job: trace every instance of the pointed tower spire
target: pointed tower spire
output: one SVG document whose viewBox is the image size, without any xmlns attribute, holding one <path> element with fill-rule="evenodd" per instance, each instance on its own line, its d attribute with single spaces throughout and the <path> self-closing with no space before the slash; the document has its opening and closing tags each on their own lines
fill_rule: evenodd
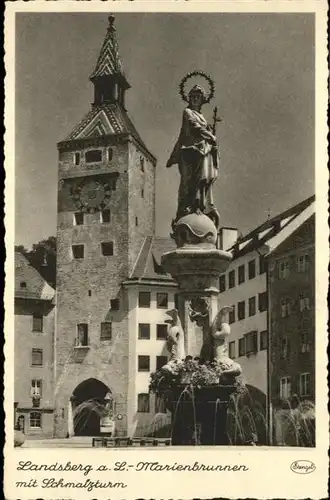
<svg viewBox="0 0 330 500">
<path fill-rule="evenodd" d="M 117 102 L 124 107 L 124 98 L 125 92 L 130 86 L 123 72 L 123 66 L 119 54 L 119 50 L 114 23 L 115 18 L 112 13 L 108 18 L 109 24 L 107 31 L 96 66 L 90 78 L 94 85 L 94 104 L 99 105 L 105 103 L 112 103 Z"/>
</svg>

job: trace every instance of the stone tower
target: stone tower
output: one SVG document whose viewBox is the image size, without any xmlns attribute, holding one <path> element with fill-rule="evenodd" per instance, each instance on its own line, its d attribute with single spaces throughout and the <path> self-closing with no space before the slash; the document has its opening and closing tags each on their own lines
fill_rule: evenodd
<svg viewBox="0 0 330 500">
<path fill-rule="evenodd" d="M 100 418 L 106 395 L 113 398 L 117 414 L 121 416 L 116 422 L 117 431 L 124 434 L 127 429 L 128 395 L 128 363 L 129 353 L 128 330 L 128 303 L 122 284 L 131 274 L 145 237 L 154 235 L 155 217 L 155 159 L 146 147 L 128 116 L 125 107 L 125 93 L 130 87 L 125 75 L 119 55 L 114 19 L 110 15 L 108 28 L 95 69 L 90 78 L 94 86 L 94 101 L 90 110 L 67 138 L 58 144 L 59 164 L 57 241 L 57 297 L 56 354 L 55 435 L 59 437 L 69 435 L 95 435 L 99 432 Z"/>
</svg>

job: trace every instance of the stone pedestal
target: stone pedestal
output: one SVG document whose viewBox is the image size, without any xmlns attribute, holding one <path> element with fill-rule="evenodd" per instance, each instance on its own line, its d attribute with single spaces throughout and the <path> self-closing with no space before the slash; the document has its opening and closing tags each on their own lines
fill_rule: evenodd
<svg viewBox="0 0 330 500">
<path fill-rule="evenodd" d="M 203 214 L 189 214 L 175 223 L 173 227 L 173 237 L 177 245 L 177 249 L 162 255 L 162 263 L 165 270 L 177 281 L 179 289 L 179 299 L 182 305 L 183 316 L 181 320 L 184 330 L 186 355 L 197 356 L 204 361 L 212 361 L 214 357 L 214 346 L 210 334 L 210 326 L 218 311 L 219 276 L 227 270 L 232 257 L 230 253 L 216 248 L 217 230 L 211 219 Z M 227 412 L 230 396 L 235 390 L 234 385 L 216 385 L 185 389 L 186 385 L 174 387 L 172 393 L 171 411 L 172 415 L 172 445 L 224 445 L 228 443 L 226 424 Z"/>
</svg>

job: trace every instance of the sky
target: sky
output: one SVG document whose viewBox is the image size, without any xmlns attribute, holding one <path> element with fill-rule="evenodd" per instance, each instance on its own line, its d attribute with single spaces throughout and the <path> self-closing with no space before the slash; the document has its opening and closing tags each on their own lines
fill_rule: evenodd
<svg viewBox="0 0 330 500">
<path fill-rule="evenodd" d="M 176 211 L 179 177 L 176 165 L 168 170 L 165 165 L 179 132 L 184 104 L 178 92 L 179 83 L 186 74 L 196 69 L 204 71 L 213 78 L 216 88 L 214 99 L 202 108 L 205 116 L 211 122 L 213 106 L 218 106 L 222 120 L 217 129 L 221 157 L 219 176 L 214 187 L 215 203 L 220 213 L 222 226 L 236 227 L 244 234 L 266 220 L 314 194 L 314 14 L 171 13 L 117 13 L 115 22 L 121 58 L 127 78 L 132 87 L 126 94 L 126 105 L 128 113 L 148 148 L 157 159 L 156 206 L 156 235 L 168 237 L 172 218 Z M 93 97 L 93 85 L 88 79 L 95 66 L 108 25 L 107 13 L 20 13 L 16 15 L 15 152 L 15 243 L 29 246 L 56 233 L 58 142 L 64 139 L 89 110 Z"/>
</svg>

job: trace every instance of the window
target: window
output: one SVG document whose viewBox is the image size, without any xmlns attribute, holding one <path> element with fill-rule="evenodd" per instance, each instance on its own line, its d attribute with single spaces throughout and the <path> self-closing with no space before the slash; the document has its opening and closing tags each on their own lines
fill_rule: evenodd
<svg viewBox="0 0 330 500">
<path fill-rule="evenodd" d="M 229 358 L 234 359 L 236 356 L 236 348 L 235 350 L 236 345 L 235 341 L 231 341 L 230 343 L 229 341 Z"/>
<path fill-rule="evenodd" d="M 110 322 L 102 322 L 101 325 L 100 340 L 111 340 L 112 338 L 112 323 Z"/>
<path fill-rule="evenodd" d="M 81 212 L 77 212 L 75 213 L 74 214 L 74 225 L 83 225 L 84 223 L 84 214 Z"/>
<path fill-rule="evenodd" d="M 285 299 L 281 301 L 281 317 L 283 318 L 289 316 L 291 313 L 291 303 L 289 299 Z"/>
<path fill-rule="evenodd" d="M 280 398 L 283 399 L 289 399 L 291 395 L 291 378 L 287 376 L 285 377 L 280 378 Z"/>
<path fill-rule="evenodd" d="M 73 258 L 76 259 L 80 259 L 84 258 L 84 245 L 72 245 L 72 250 Z"/>
<path fill-rule="evenodd" d="M 309 255 L 307 254 L 302 255 L 298 256 L 297 261 L 297 270 L 300 274 L 301 273 L 308 271 L 309 265 Z"/>
<path fill-rule="evenodd" d="M 40 428 L 42 427 L 41 418 L 41 412 L 31 412 L 29 418 L 29 424 L 30 428 Z"/>
<path fill-rule="evenodd" d="M 40 397 L 32 397 L 32 407 L 35 408 L 39 408 L 40 406 Z"/>
<path fill-rule="evenodd" d="M 144 324 L 140 323 L 138 326 L 138 338 L 141 339 L 150 339 L 150 324 Z"/>
<path fill-rule="evenodd" d="M 232 305 L 232 310 L 229 311 L 229 324 L 231 324 L 235 322 L 235 305 Z"/>
<path fill-rule="evenodd" d="M 266 330 L 260 332 L 260 350 L 266 350 L 268 346 L 268 331 Z"/>
<path fill-rule="evenodd" d="M 279 279 L 285 279 L 289 276 L 290 272 L 290 270 L 289 261 L 287 260 L 279 263 Z"/>
<path fill-rule="evenodd" d="M 138 217 L 135 217 L 135 225 L 137 228 L 138 224 Z"/>
<path fill-rule="evenodd" d="M 311 380 L 310 373 L 301 373 L 299 377 L 299 388 L 300 396 L 305 396 L 310 395 L 310 390 Z"/>
<path fill-rule="evenodd" d="M 180 295 L 176 294 L 174 296 L 174 305 L 175 309 L 179 310 L 179 296 Z"/>
<path fill-rule="evenodd" d="M 239 357 L 244 356 L 245 354 L 245 338 L 241 338 L 240 340 L 239 338 Z"/>
<path fill-rule="evenodd" d="M 167 362 L 168 360 L 167 356 L 157 356 L 156 359 L 156 370 L 158 370 L 162 368 Z"/>
<path fill-rule="evenodd" d="M 299 295 L 299 304 L 300 312 L 302 312 L 306 310 L 310 310 L 310 300 L 308 294 L 305 292 L 304 292 Z"/>
<path fill-rule="evenodd" d="M 267 292 L 263 292 L 258 294 L 258 301 L 259 311 L 262 312 L 266 311 L 268 307 L 268 297 Z"/>
<path fill-rule="evenodd" d="M 38 379 L 33 379 L 31 382 L 31 388 L 30 393 L 31 397 L 41 397 L 42 395 L 42 380 Z"/>
<path fill-rule="evenodd" d="M 245 282 L 245 267 L 246 266 L 242 265 L 238 267 L 238 283 L 241 284 Z"/>
<path fill-rule="evenodd" d="M 138 371 L 143 371 L 147 372 L 150 371 L 150 357 L 146 355 L 139 355 L 138 358 Z"/>
<path fill-rule="evenodd" d="M 141 198 L 144 198 L 144 188 L 141 188 Z"/>
<path fill-rule="evenodd" d="M 251 260 L 248 264 L 248 271 L 249 279 L 251 279 L 255 278 L 256 274 L 256 265 L 255 260 Z"/>
<path fill-rule="evenodd" d="M 284 359 L 288 358 L 290 349 L 289 341 L 288 337 L 283 337 L 280 342 L 280 356 L 283 360 Z"/>
<path fill-rule="evenodd" d="M 166 340 L 168 335 L 168 325 L 166 324 L 157 324 L 156 329 L 156 336 L 157 340 Z"/>
<path fill-rule="evenodd" d="M 139 394 L 138 395 L 138 407 L 137 411 L 140 413 L 149 413 L 150 409 L 150 398 L 148 393 L 141 393 Z"/>
<path fill-rule="evenodd" d="M 42 332 L 43 330 L 43 316 L 39 314 L 33 314 L 33 322 L 32 328 L 33 332 Z"/>
<path fill-rule="evenodd" d="M 247 354 L 254 353 L 258 351 L 258 346 L 257 331 L 251 331 L 245 335 L 245 353 Z"/>
<path fill-rule="evenodd" d="M 101 223 L 109 223 L 111 218 L 111 216 L 110 209 L 105 209 L 100 212 Z"/>
<path fill-rule="evenodd" d="M 310 352 L 310 345 L 308 337 L 308 333 L 307 331 L 303 331 L 299 333 L 300 347 L 300 353 L 306 353 Z"/>
<path fill-rule="evenodd" d="M 41 349 L 32 349 L 32 363 L 31 361 L 32 366 L 42 366 L 43 364 L 43 350 Z"/>
<path fill-rule="evenodd" d="M 157 303 L 157 308 L 163 308 L 167 309 L 168 307 L 168 294 L 166 293 L 157 293 L 156 297 Z"/>
<path fill-rule="evenodd" d="M 88 296 L 91 297 L 92 295 L 92 291 L 90 290 L 88 290 Z"/>
<path fill-rule="evenodd" d="M 110 309 L 113 311 L 118 311 L 120 308 L 120 300 L 118 299 L 111 299 L 110 302 Z"/>
<path fill-rule="evenodd" d="M 101 162 L 102 160 L 102 151 L 100 150 L 90 150 L 85 152 L 85 159 L 86 163 L 90 163 Z"/>
<path fill-rule="evenodd" d="M 150 294 L 150 292 L 139 292 L 139 307 L 149 308 L 150 306 L 151 299 Z"/>
<path fill-rule="evenodd" d="M 242 320 L 245 319 L 245 301 L 240 301 L 242 302 L 238 302 L 238 320 Z"/>
<path fill-rule="evenodd" d="M 80 154 L 81 153 L 77 152 L 75 153 L 74 154 L 74 162 L 76 166 L 80 164 Z"/>
<path fill-rule="evenodd" d="M 88 346 L 88 324 L 84 323 L 83 323 L 77 325 L 77 331 L 76 346 L 79 347 Z"/>
<path fill-rule="evenodd" d="M 140 168 L 141 172 L 144 172 L 145 162 L 144 158 L 141 156 L 140 159 Z"/>
<path fill-rule="evenodd" d="M 113 191 L 116 191 L 116 187 L 117 181 L 116 179 L 110 179 L 109 182 L 110 189 Z"/>
<path fill-rule="evenodd" d="M 230 271 L 228 276 L 229 280 L 229 289 L 234 288 L 235 286 L 235 270 L 231 270 L 233 271 Z"/>
<path fill-rule="evenodd" d="M 259 257 L 259 274 L 262 274 L 266 272 L 267 268 L 267 264 L 265 258 L 265 256 L 261 255 Z"/>
<path fill-rule="evenodd" d="M 256 314 L 256 299 L 255 297 L 251 297 L 250 299 L 249 297 L 249 316 L 252 316 Z"/>
<path fill-rule="evenodd" d="M 113 150 L 110 146 L 108 149 L 108 161 L 111 161 L 113 158 Z"/>
<path fill-rule="evenodd" d="M 23 282 L 20 282 L 20 288 L 26 288 L 27 287 L 27 283 L 25 281 L 21 281 Z"/>
<path fill-rule="evenodd" d="M 219 287 L 220 293 L 224 292 L 226 289 L 226 275 L 224 274 L 220 276 L 219 283 Z"/>
<path fill-rule="evenodd" d="M 113 248 L 113 242 L 103 242 L 102 244 L 101 242 L 101 247 L 102 255 L 105 256 L 113 256 L 114 253 Z"/>
</svg>

